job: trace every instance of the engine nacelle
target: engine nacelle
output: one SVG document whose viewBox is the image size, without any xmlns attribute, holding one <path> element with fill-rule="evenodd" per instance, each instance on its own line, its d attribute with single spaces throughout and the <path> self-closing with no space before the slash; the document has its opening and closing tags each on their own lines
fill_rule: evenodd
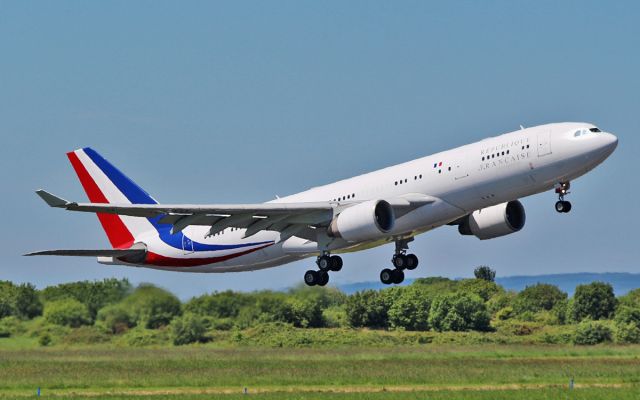
<svg viewBox="0 0 640 400">
<path fill-rule="evenodd" d="M 524 207 L 518 200 L 516 200 L 475 211 L 464 219 L 458 226 L 459 232 L 463 235 L 473 235 L 482 240 L 490 239 L 513 233 L 519 231 L 524 227 L 526 218 Z"/>
<path fill-rule="evenodd" d="M 328 235 L 332 237 L 342 238 L 349 242 L 357 242 L 382 238 L 393 229 L 395 222 L 395 215 L 392 207 L 387 201 L 381 200 L 371 200 L 353 206 L 346 209 L 333 219 L 328 229 Z"/>
</svg>

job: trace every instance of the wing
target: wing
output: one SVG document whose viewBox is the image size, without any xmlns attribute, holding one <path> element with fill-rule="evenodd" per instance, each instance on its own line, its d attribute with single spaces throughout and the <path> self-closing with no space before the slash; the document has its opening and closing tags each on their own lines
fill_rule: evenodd
<svg viewBox="0 0 640 400">
<path fill-rule="evenodd" d="M 123 215 L 150 218 L 159 217 L 158 223 L 172 224 L 172 232 L 179 232 L 191 225 L 210 226 L 209 236 L 230 227 L 246 229 L 244 237 L 249 237 L 263 230 L 277 231 L 281 233 L 280 242 L 294 235 L 308 240 L 317 241 L 316 229 L 328 226 L 333 218 L 346 208 L 359 204 L 360 202 L 339 203 L 335 202 L 262 203 L 256 204 L 216 204 L 206 205 L 184 204 L 133 204 L 87 203 L 70 202 L 43 190 L 35 191 L 49 206 L 74 211 Z M 417 194 L 409 194 L 398 198 L 386 199 L 394 209 L 397 218 L 418 207 L 436 201 L 434 197 Z"/>
</svg>

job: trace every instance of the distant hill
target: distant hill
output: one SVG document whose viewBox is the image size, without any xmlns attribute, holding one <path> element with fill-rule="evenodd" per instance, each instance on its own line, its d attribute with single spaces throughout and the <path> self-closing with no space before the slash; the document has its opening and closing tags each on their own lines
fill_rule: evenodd
<svg viewBox="0 0 640 400">
<path fill-rule="evenodd" d="M 556 274 L 525 276 L 496 277 L 496 282 L 508 290 L 520 291 L 526 287 L 538 283 L 546 283 L 555 285 L 572 296 L 576 286 L 580 284 L 590 283 L 594 281 L 608 282 L 613 286 L 615 294 L 619 296 L 625 294 L 629 291 L 640 287 L 640 274 L 624 273 L 568 273 L 566 274 Z M 379 282 L 362 282 L 340 285 L 337 287 L 348 294 L 367 289 L 382 289 L 388 287 Z M 407 285 L 412 283 L 414 279 L 406 279 L 403 285 Z"/>
</svg>

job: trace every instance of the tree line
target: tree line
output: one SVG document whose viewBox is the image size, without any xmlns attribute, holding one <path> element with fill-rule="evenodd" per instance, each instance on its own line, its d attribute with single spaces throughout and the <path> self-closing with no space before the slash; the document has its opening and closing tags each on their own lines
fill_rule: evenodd
<svg viewBox="0 0 640 400">
<path fill-rule="evenodd" d="M 549 325 L 576 325 L 573 343 L 592 344 L 614 339 L 622 343 L 640 343 L 640 288 L 616 298 L 610 283 L 596 282 L 577 286 L 572 298 L 556 286 L 542 283 L 530 286 L 519 292 L 508 291 L 494 282 L 495 272 L 487 267 L 478 267 L 475 272 L 476 278 L 456 280 L 438 277 L 417 279 L 411 285 L 380 290 L 364 290 L 348 295 L 334 288 L 298 287 L 285 292 L 259 291 L 249 293 L 225 291 L 202 295 L 183 302 L 167 290 L 148 284 L 133 286 L 125 279 L 111 279 L 66 283 L 38 290 L 32 285 L 0 281 L 0 338 L 23 333 L 25 322 L 31 321 L 40 343 L 47 346 L 59 332 L 68 332 L 88 326 L 104 335 L 115 337 L 130 331 L 143 332 L 161 330 L 168 333 L 173 343 L 177 345 L 210 340 L 211 332 L 248 329 L 262 324 L 283 323 L 298 328 L 345 328 L 443 332 L 450 331 L 473 331 L 490 332 L 508 324 L 527 330 L 525 322 Z"/>
</svg>

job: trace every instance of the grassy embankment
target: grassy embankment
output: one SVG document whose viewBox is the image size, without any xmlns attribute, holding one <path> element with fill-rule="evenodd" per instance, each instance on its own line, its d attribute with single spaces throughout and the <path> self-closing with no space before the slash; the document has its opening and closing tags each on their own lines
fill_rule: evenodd
<svg viewBox="0 0 640 400">
<path fill-rule="evenodd" d="M 350 346 L 299 348 L 269 348 L 257 346 L 216 347 L 210 344 L 184 347 L 129 348 L 101 345 L 26 349 L 17 342 L 12 350 L 5 340 L 0 340 L 0 398 L 22 398 L 34 395 L 37 387 L 41 386 L 43 397 L 87 397 L 105 399 L 121 399 L 142 396 L 159 399 L 239 398 L 244 387 L 261 399 L 300 398 L 372 399 L 383 398 L 406 399 L 428 398 L 441 399 L 544 399 L 548 398 L 591 399 L 635 399 L 640 397 L 640 346 L 604 346 L 586 347 L 531 345 L 493 345 L 471 346 L 458 345 L 368 346 Z M 575 389 L 569 392 L 568 385 L 572 376 L 575 380 Z"/>
</svg>

